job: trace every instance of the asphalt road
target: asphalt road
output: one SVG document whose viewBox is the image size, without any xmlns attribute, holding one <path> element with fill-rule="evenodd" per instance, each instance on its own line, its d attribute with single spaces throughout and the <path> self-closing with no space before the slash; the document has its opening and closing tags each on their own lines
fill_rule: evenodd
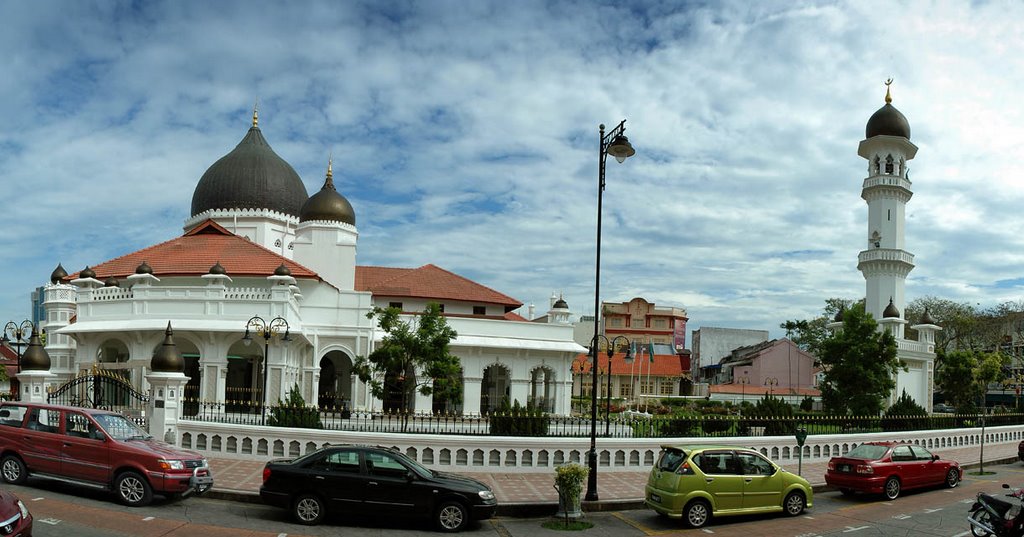
<svg viewBox="0 0 1024 537">
<path fill-rule="evenodd" d="M 567 532 L 545 529 L 540 525 L 550 519 L 499 518 L 474 524 L 463 534 L 473 536 L 534 537 L 578 535 L 582 537 L 614 537 L 689 535 L 800 537 L 829 536 L 859 537 L 892 536 L 964 537 L 969 534 L 966 518 L 968 509 L 978 491 L 999 492 L 1001 483 L 1024 484 L 1024 465 L 1018 463 L 986 467 L 995 475 L 980 476 L 968 475 L 958 488 L 908 491 L 894 501 L 859 495 L 847 498 L 836 492 L 825 492 L 815 495 L 815 507 L 804 515 L 794 518 L 783 516 L 721 518 L 702 530 L 686 529 L 680 521 L 664 519 L 647 510 L 636 510 L 586 514 L 585 519 L 595 526 L 583 532 Z M 10 486 L 25 501 L 36 518 L 34 534 L 39 537 L 109 537 L 114 536 L 155 537 L 233 536 L 262 537 L 409 535 L 439 535 L 423 522 L 345 517 L 336 517 L 323 526 L 309 527 L 293 524 L 284 511 L 262 505 L 198 498 L 175 501 L 158 500 L 148 508 L 132 509 L 117 504 L 106 494 L 41 480 L 30 480 L 27 486 Z"/>
</svg>

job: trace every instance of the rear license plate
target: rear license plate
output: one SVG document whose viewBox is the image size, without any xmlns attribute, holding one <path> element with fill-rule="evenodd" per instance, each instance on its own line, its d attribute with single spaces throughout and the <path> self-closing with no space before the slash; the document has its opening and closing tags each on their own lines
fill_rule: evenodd
<svg viewBox="0 0 1024 537">
<path fill-rule="evenodd" d="M 650 500 L 653 502 L 657 503 L 661 503 L 661 499 L 660 495 L 651 493 L 653 494 L 650 495 Z"/>
</svg>

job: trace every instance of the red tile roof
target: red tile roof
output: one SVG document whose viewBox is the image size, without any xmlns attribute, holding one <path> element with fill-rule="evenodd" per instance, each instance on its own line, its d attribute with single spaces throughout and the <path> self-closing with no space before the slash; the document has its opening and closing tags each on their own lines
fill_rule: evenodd
<svg viewBox="0 0 1024 537">
<path fill-rule="evenodd" d="M 393 297 L 402 297 L 443 300 L 454 300 L 487 304 L 498 304 L 506 306 L 506 310 L 516 309 L 523 304 L 519 301 L 485 286 L 431 264 L 412 269 L 366 266 L 356 266 L 355 289 L 361 291 L 370 291 L 374 296 Z"/>
<path fill-rule="evenodd" d="M 196 276 L 207 274 L 212 266 L 219 262 L 225 269 L 228 276 L 270 276 L 283 262 L 295 278 L 319 278 L 315 272 L 299 264 L 231 232 L 209 219 L 180 237 L 124 255 L 92 267 L 97 279 L 102 281 L 111 276 L 122 279 L 132 274 L 141 263 L 145 262 L 152 268 L 154 276 Z M 80 273 L 76 272 L 65 279 L 69 281 L 78 278 Z"/>
<path fill-rule="evenodd" d="M 627 376 L 633 373 L 646 375 L 650 368 L 650 375 L 658 377 L 680 377 L 690 374 L 682 365 L 681 358 L 677 355 L 654 355 L 654 364 L 650 363 L 648 355 L 644 355 L 638 358 L 634 358 L 632 364 L 625 362 L 625 353 L 615 353 L 612 358 L 612 374 L 616 376 Z M 581 353 L 573 360 L 572 369 L 573 373 L 590 372 L 589 354 Z M 603 373 L 607 367 L 608 361 L 606 352 L 599 352 L 599 373 Z"/>
</svg>

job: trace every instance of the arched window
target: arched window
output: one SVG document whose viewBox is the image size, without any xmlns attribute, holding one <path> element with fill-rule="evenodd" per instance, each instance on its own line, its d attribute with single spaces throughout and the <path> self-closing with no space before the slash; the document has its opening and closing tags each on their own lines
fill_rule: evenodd
<svg viewBox="0 0 1024 537">
<path fill-rule="evenodd" d="M 874 167 L 873 171 L 875 175 L 879 174 L 880 172 L 880 160 L 879 156 L 876 155 L 875 159 L 874 160 Z"/>
<path fill-rule="evenodd" d="M 891 154 L 887 156 L 885 170 L 885 174 L 893 174 L 894 170 L 894 160 Z"/>
</svg>

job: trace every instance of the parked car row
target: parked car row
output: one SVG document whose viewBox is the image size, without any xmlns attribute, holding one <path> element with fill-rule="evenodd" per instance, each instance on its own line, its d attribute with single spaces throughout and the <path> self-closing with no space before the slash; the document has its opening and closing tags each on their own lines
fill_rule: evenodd
<svg viewBox="0 0 1024 537">
<path fill-rule="evenodd" d="M 813 493 L 808 480 L 787 471 L 753 449 L 730 446 L 670 446 L 666 445 L 650 474 L 645 489 L 645 504 L 660 515 L 672 518 L 682 518 L 690 527 L 701 528 L 713 517 L 745 514 L 780 513 L 796 516 L 813 506 Z M 868 442 L 855 447 L 843 456 L 833 458 L 829 461 L 825 478 L 827 484 L 838 489 L 845 495 L 861 492 L 881 495 L 890 500 L 897 498 L 902 490 L 943 485 L 950 488 L 957 487 L 963 476 L 958 462 L 942 459 L 921 446 L 896 442 Z M 1024 441 L 1018 447 L 1024 461 Z"/>
</svg>

